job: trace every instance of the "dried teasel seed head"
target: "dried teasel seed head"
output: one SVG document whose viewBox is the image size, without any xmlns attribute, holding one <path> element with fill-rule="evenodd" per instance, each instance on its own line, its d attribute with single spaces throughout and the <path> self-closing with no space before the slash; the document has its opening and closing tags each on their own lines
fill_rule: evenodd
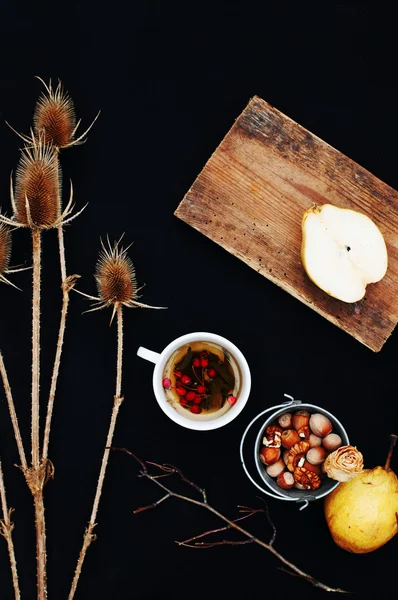
<svg viewBox="0 0 398 600">
<path fill-rule="evenodd" d="M 108 248 L 106 248 L 102 242 L 102 248 L 96 268 L 95 277 L 97 284 L 100 301 L 106 305 L 117 304 L 122 304 L 127 305 L 137 297 L 137 287 L 134 266 L 127 254 L 128 248 L 124 249 L 119 246 L 120 240 L 111 247 L 108 239 Z"/>
<path fill-rule="evenodd" d="M 43 135 L 38 138 L 32 138 L 32 145 L 26 145 L 22 151 L 21 159 L 17 168 L 14 199 L 15 219 L 18 223 L 28 227 L 47 228 L 54 226 L 59 219 L 61 214 L 60 191 L 60 171 L 57 154 L 53 147 L 45 143 Z"/>
<path fill-rule="evenodd" d="M 63 148 L 73 143 L 76 126 L 76 116 L 73 101 L 65 91 L 60 80 L 54 92 L 50 81 L 49 85 L 44 84 L 46 89 L 37 102 L 34 113 L 34 126 L 35 134 L 38 135 L 44 131 L 45 140 L 49 143 L 58 148 Z"/>
<path fill-rule="evenodd" d="M 0 223 L 0 276 L 5 272 L 6 272 L 9 266 L 11 251 L 11 230 L 4 224 Z"/>
</svg>

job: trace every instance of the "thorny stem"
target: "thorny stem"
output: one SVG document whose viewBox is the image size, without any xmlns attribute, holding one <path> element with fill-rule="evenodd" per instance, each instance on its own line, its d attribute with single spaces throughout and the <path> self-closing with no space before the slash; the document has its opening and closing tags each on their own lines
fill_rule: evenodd
<svg viewBox="0 0 398 600">
<path fill-rule="evenodd" d="M 41 292 L 40 288 L 41 284 L 41 230 L 34 228 L 32 232 L 33 266 L 33 290 L 32 313 L 32 422 L 31 426 L 32 448 L 32 467 L 38 471 L 40 462 L 39 433 L 39 397 L 40 375 L 40 296 Z"/>
<path fill-rule="evenodd" d="M 389 450 L 384 468 L 387 471 L 391 470 L 390 469 L 390 465 L 392 456 L 398 437 L 397 435 L 391 433 L 390 438 L 390 443 Z"/>
<path fill-rule="evenodd" d="M 40 310 L 41 288 L 41 229 L 32 228 L 33 277 L 32 324 L 32 424 L 31 428 L 32 444 L 32 466 L 25 474 L 28 484 L 33 496 L 34 502 L 36 533 L 37 585 L 37 600 L 46 600 L 47 596 L 46 563 L 46 543 L 45 516 L 43 498 L 44 474 L 46 470 L 46 462 L 40 463 L 40 437 L 39 414 L 40 368 Z"/>
<path fill-rule="evenodd" d="M 27 463 L 23 444 L 16 413 L 12 395 L 11 388 L 9 383 L 8 378 L 3 359 L 1 352 L 0 353 L 0 370 L 5 392 L 7 399 L 10 415 L 14 431 L 14 434 L 18 449 L 22 469 L 25 473 L 28 467 Z"/>
<path fill-rule="evenodd" d="M 207 510 L 228 525 L 225 529 L 234 529 L 248 539 L 248 542 L 254 543 L 270 552 L 289 569 L 288 574 L 296 575 L 308 581 L 314 586 L 328 592 L 349 593 L 339 588 L 333 588 L 321 582 L 309 574 L 297 567 L 276 550 L 273 545 L 275 537 L 275 529 L 267 514 L 268 519 L 273 528 L 273 534 L 269 543 L 264 542 L 236 523 L 240 519 L 232 520 L 226 517 L 208 503 L 205 492 L 191 482 L 176 468 L 169 465 L 161 465 L 154 463 L 144 462 L 131 452 L 124 448 L 113 448 L 113 450 L 119 450 L 125 452 L 134 458 L 141 466 L 139 477 L 148 479 L 162 489 L 165 494 L 161 500 L 150 505 L 138 508 L 134 513 L 142 512 L 144 510 L 158 506 L 160 502 L 172 497 L 191 503 Z M 151 475 L 148 471 L 147 464 L 153 464 L 168 475 L 177 474 L 185 482 L 199 490 L 202 496 L 202 501 L 175 492 L 163 484 L 163 478 L 161 481 L 158 475 Z M 222 544 L 238 545 L 242 542 L 223 541 L 218 543 L 203 544 L 202 542 L 190 543 L 202 535 L 180 542 L 176 542 L 180 545 L 195 548 L 204 548 Z M 252 514 L 260 511 L 248 509 Z M 207 534 L 213 533 L 215 530 L 207 532 Z"/>
<path fill-rule="evenodd" d="M 65 331 L 66 325 L 66 321 L 69 303 L 69 295 L 71 287 L 67 282 L 65 252 L 63 230 L 62 226 L 58 226 L 58 233 L 60 264 L 63 295 L 61 313 L 58 337 L 49 395 L 44 435 L 42 456 L 45 460 L 48 456 L 49 441 L 55 396 L 60 366 Z"/>
<path fill-rule="evenodd" d="M 91 517 L 85 532 L 81 551 L 78 560 L 68 599 L 72 600 L 74 597 L 85 557 L 87 550 L 96 537 L 93 531 L 96 525 L 96 521 L 99 504 L 103 486 L 111 447 L 115 428 L 120 406 L 123 401 L 121 394 L 122 376 L 123 342 L 123 320 L 122 305 L 117 306 L 117 357 L 116 380 L 116 389 L 110 424 L 105 447 L 92 510 Z"/>
<path fill-rule="evenodd" d="M 17 569 L 12 533 L 14 525 L 10 519 L 13 509 L 8 509 L 6 498 L 6 494 L 1 462 L 0 460 L 0 494 L 3 517 L 0 521 L 0 534 L 5 538 L 7 543 L 11 569 L 14 592 L 15 600 L 20 600 L 20 593 Z"/>
</svg>

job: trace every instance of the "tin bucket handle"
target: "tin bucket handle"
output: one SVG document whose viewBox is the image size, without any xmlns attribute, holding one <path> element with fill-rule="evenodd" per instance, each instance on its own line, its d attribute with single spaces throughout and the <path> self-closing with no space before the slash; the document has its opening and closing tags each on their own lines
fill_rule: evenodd
<svg viewBox="0 0 398 600">
<path fill-rule="evenodd" d="M 284 394 L 285 398 L 289 398 L 289 401 L 266 409 L 256 416 L 249 424 L 246 428 L 241 439 L 240 446 L 240 457 L 242 466 L 249 480 L 261 491 L 267 495 L 276 499 L 286 501 L 303 502 L 303 506 L 300 507 L 300 511 L 307 507 L 309 503 L 308 499 L 304 499 L 285 497 L 275 494 L 274 494 L 260 486 L 254 479 L 249 472 L 244 459 L 243 452 L 243 448 L 247 433 L 256 421 L 265 414 L 278 408 L 282 408 L 301 403 L 301 401 L 295 399 L 291 396 L 287 394 Z"/>
</svg>

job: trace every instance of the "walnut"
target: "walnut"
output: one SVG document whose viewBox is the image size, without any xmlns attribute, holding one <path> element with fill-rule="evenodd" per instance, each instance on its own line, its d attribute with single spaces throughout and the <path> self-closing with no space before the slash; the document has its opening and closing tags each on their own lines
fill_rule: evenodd
<svg viewBox="0 0 398 600">
<path fill-rule="evenodd" d="M 263 439 L 263 444 L 268 447 L 280 448 L 281 444 L 281 436 L 283 431 L 281 427 L 275 425 L 266 427 L 265 435 Z"/>
<path fill-rule="evenodd" d="M 315 490 L 319 488 L 321 484 L 321 478 L 315 473 L 309 470 L 304 467 L 296 467 L 293 474 L 295 481 L 299 483 L 307 489 L 310 490 Z"/>
<path fill-rule="evenodd" d="M 305 441 L 301 441 L 290 448 L 289 453 L 287 457 L 287 467 L 289 471 L 294 472 L 298 462 L 302 458 L 304 458 L 306 453 L 310 447 L 310 443 Z"/>
</svg>

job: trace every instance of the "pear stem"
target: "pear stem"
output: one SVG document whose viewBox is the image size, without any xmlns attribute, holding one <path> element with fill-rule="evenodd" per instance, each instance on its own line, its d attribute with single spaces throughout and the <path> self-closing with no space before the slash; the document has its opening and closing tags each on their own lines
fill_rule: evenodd
<svg viewBox="0 0 398 600">
<path fill-rule="evenodd" d="M 386 471 L 390 471 L 390 464 L 394 448 L 396 444 L 398 437 L 397 435 L 391 433 L 390 438 L 390 444 L 386 462 L 384 468 Z"/>
</svg>

